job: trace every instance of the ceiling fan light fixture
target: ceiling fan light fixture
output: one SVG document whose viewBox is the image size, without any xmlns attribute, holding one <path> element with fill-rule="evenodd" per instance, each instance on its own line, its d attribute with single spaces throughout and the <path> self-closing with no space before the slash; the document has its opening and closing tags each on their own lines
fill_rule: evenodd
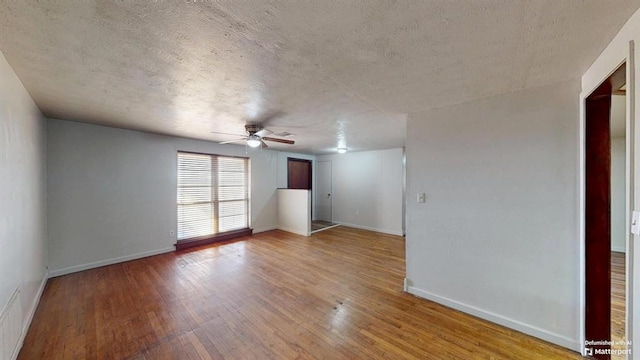
<svg viewBox="0 0 640 360">
<path fill-rule="evenodd" d="M 247 140 L 247 142 L 246 142 L 249 147 L 256 148 L 260 146 L 261 144 L 261 139 L 256 135 L 251 135 Z"/>
<path fill-rule="evenodd" d="M 338 148 L 337 151 L 339 154 L 343 154 L 347 152 L 347 149 L 345 148 Z"/>
</svg>

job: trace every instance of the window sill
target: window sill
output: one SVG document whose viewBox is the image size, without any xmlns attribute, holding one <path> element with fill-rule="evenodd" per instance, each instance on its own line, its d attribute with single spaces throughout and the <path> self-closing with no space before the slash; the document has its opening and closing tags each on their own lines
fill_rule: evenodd
<svg viewBox="0 0 640 360">
<path fill-rule="evenodd" d="M 252 229 L 246 228 L 222 233 L 189 239 L 179 241 L 175 244 L 176 250 L 180 250 L 212 243 L 236 238 L 244 236 L 248 236 L 252 234 Z"/>
</svg>

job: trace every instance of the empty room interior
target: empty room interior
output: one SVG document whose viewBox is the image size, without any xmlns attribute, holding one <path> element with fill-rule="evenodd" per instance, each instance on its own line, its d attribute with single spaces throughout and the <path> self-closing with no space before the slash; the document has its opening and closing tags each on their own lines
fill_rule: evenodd
<svg viewBox="0 0 640 360">
<path fill-rule="evenodd" d="M 640 237 L 640 190 L 634 190 L 640 166 L 640 126 L 634 123 L 640 112 L 639 78 L 640 0 L 551 1 L 247 1 L 202 2 L 0 1 L 0 359 L 640 359 L 640 294 L 634 244 Z"/>
</svg>

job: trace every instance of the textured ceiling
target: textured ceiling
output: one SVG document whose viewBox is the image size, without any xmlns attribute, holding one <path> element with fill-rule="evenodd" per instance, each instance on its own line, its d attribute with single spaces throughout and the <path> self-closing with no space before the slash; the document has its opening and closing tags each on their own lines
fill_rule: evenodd
<svg viewBox="0 0 640 360">
<path fill-rule="evenodd" d="M 259 122 L 269 117 L 266 127 L 276 132 L 293 132 L 294 146 L 273 144 L 273 148 L 312 153 L 323 153 L 344 146 L 356 151 L 404 146 L 405 114 L 580 77 L 632 13 L 640 6 L 640 0 L 592 1 L 563 0 L 373 1 L 225 1 L 212 2 L 8 1 L 0 1 L 0 48 L 45 116 L 217 141 L 234 138 L 211 131 L 242 134 L 244 122 Z"/>
</svg>

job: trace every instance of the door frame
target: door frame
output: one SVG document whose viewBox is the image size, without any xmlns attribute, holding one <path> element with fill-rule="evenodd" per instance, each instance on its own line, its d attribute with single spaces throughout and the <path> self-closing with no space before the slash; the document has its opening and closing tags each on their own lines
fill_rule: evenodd
<svg viewBox="0 0 640 360">
<path fill-rule="evenodd" d="M 607 59 L 609 64 L 595 63 L 591 72 L 601 71 L 595 82 L 593 74 L 589 73 L 589 77 L 583 76 L 579 107 L 580 111 L 579 128 L 579 182 L 578 186 L 579 196 L 578 218 L 579 250 L 580 254 L 579 265 L 579 322 L 578 330 L 579 350 L 584 357 L 586 353 L 585 343 L 586 307 L 586 283 L 585 230 L 586 221 L 585 217 L 586 201 L 585 191 L 586 167 L 586 151 L 585 147 L 586 133 L 586 99 L 622 65 L 626 63 L 626 156 L 626 237 L 626 277 L 625 281 L 626 299 L 626 341 L 634 341 L 633 306 L 633 289 L 639 287 L 634 284 L 633 265 L 635 259 L 633 242 L 634 236 L 630 234 L 630 223 L 631 213 L 636 203 L 640 203 L 640 199 L 636 200 L 634 181 L 636 177 L 635 159 L 640 148 L 636 148 L 635 111 L 635 79 L 634 44 L 631 40 L 624 52 L 615 60 Z"/>
<path fill-rule="evenodd" d="M 316 208 L 321 200 L 319 200 L 322 195 L 318 191 L 320 187 L 320 163 L 323 162 L 329 163 L 329 168 L 331 173 L 330 180 L 330 198 L 331 204 L 330 208 L 331 214 L 329 222 L 333 222 L 333 197 L 334 199 L 333 190 L 333 165 L 332 160 L 317 160 L 316 165 L 316 181 L 317 179 L 316 188 Z M 316 219 L 317 219 L 319 211 L 317 207 L 316 212 Z"/>
<path fill-rule="evenodd" d="M 585 99 L 585 238 L 585 341 L 611 341 L 611 193 L 611 134 L 610 130 L 613 81 L 614 74 Z M 596 351 L 610 349 L 610 345 L 593 345 L 587 346 L 585 342 L 585 348 L 596 349 L 595 358 L 610 359 L 609 354 L 599 355 Z M 620 74 L 617 69 L 615 74 Z"/>
</svg>

